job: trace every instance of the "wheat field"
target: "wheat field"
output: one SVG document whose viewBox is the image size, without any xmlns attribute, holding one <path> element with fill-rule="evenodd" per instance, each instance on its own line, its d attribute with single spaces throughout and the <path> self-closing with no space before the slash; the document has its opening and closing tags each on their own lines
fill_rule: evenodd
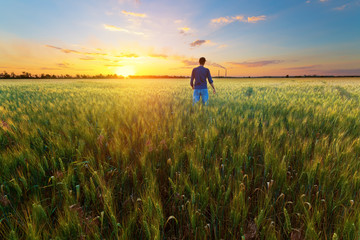
<svg viewBox="0 0 360 240">
<path fill-rule="evenodd" d="M 5 239 L 294 239 L 360 239 L 360 107 L 360 78 L 272 79 L 214 79 L 218 94 L 210 93 L 209 106 L 192 105 L 192 92 L 187 79 L 59 80 L 18 80 L 0 81 L 0 238 Z"/>
</svg>

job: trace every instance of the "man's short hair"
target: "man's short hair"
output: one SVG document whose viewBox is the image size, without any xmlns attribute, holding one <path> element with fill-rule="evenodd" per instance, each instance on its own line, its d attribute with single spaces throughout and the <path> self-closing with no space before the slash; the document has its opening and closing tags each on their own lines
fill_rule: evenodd
<svg viewBox="0 0 360 240">
<path fill-rule="evenodd" d="M 202 56 L 199 60 L 200 65 L 204 65 L 206 61 L 207 60 L 203 57 Z"/>
</svg>

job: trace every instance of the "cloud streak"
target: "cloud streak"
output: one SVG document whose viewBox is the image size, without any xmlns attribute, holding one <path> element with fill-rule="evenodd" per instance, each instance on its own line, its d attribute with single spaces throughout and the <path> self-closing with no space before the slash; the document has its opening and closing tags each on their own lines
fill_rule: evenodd
<svg viewBox="0 0 360 240">
<path fill-rule="evenodd" d="M 315 70 L 313 69 L 319 67 L 322 65 L 309 65 L 307 66 L 294 67 L 286 68 L 283 69 L 287 70 Z"/>
<path fill-rule="evenodd" d="M 137 58 L 141 57 L 137 54 L 133 53 L 126 53 L 119 55 L 115 56 L 115 57 L 120 58 Z"/>
<path fill-rule="evenodd" d="M 141 57 L 137 54 L 135 53 L 123 53 L 115 55 L 105 53 L 89 52 L 81 52 L 76 50 L 66 49 L 63 48 L 50 45 L 45 45 L 45 47 L 52 48 L 67 54 L 74 53 L 72 54 L 77 54 L 81 56 L 79 59 L 85 61 L 109 61 L 114 62 L 114 60 L 109 60 L 111 59 L 104 58 L 104 56 L 112 58 L 118 58 L 116 59 L 123 58 L 137 58 Z M 101 58 L 96 58 L 96 57 L 100 57 Z"/>
<path fill-rule="evenodd" d="M 238 66 L 249 67 L 253 68 L 254 67 L 261 67 L 272 64 L 278 64 L 284 62 L 281 60 L 266 60 L 262 61 L 258 61 L 248 62 L 249 61 L 241 62 L 229 62 L 229 64 Z"/>
<path fill-rule="evenodd" d="M 337 7 L 334 8 L 334 10 L 341 11 L 345 9 L 348 5 L 349 4 L 344 4 L 344 5 Z"/>
<path fill-rule="evenodd" d="M 110 31 L 115 31 L 129 33 L 139 35 L 144 35 L 144 33 L 140 32 L 131 31 L 127 29 L 121 28 L 113 25 L 105 24 L 104 23 L 104 28 Z"/>
<path fill-rule="evenodd" d="M 259 22 L 257 21 L 262 21 L 266 20 L 266 16 L 264 15 L 258 16 L 246 17 L 242 15 L 236 15 L 238 16 L 234 16 L 230 17 L 228 16 L 216 18 L 211 20 L 211 23 L 217 25 L 224 25 L 229 24 L 235 22 L 254 23 Z"/>
<path fill-rule="evenodd" d="M 75 50 L 62 48 L 50 45 L 44 45 L 45 47 L 52 48 L 58 50 L 62 51 L 61 52 L 69 54 L 69 53 L 73 53 L 82 55 L 99 56 L 105 56 L 109 54 L 103 53 L 87 52 L 82 52 Z"/>
<path fill-rule="evenodd" d="M 64 53 L 71 53 L 82 54 L 81 52 L 74 50 L 69 49 L 65 49 L 58 47 L 50 45 L 45 45 L 45 47 L 51 48 L 59 50 Z"/>
<path fill-rule="evenodd" d="M 197 40 L 191 43 L 190 44 L 191 47 L 197 47 L 202 45 L 211 43 L 211 41 L 209 40 Z"/>
<path fill-rule="evenodd" d="M 161 58 L 165 59 L 168 58 L 168 55 L 164 54 L 151 54 L 147 56 L 150 56 L 148 57 L 157 58 Z"/>
<path fill-rule="evenodd" d="M 188 27 L 181 27 L 183 28 L 178 28 L 180 34 L 186 35 L 190 33 L 189 32 L 192 30 Z"/>
<path fill-rule="evenodd" d="M 122 12 L 124 15 L 136 17 L 145 18 L 147 17 L 147 15 L 143 13 L 138 13 L 130 12 L 123 10 Z"/>
<path fill-rule="evenodd" d="M 69 68 L 70 66 L 70 64 L 65 62 L 61 63 L 58 63 L 57 66 L 61 68 Z"/>
<path fill-rule="evenodd" d="M 247 18 L 247 22 L 251 23 L 255 23 L 259 21 L 263 21 L 266 20 L 266 16 L 264 15 L 260 15 L 262 16 L 257 16 L 249 17 Z"/>
</svg>

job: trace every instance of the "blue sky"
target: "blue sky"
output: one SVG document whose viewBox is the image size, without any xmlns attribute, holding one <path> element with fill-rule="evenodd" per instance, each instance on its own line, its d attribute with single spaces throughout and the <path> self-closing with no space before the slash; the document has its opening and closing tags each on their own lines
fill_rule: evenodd
<svg viewBox="0 0 360 240">
<path fill-rule="evenodd" d="M 214 75 L 224 74 L 224 68 L 228 69 L 228 74 L 233 76 L 298 75 L 308 74 L 360 75 L 360 0 L 337 1 L 333 0 L 276 1 L 260 0 L 197 1 L 141 0 L 73 0 L 11 0 L 2 3 L 2 13 L 0 17 L 0 71 L 16 72 L 27 71 L 35 73 L 46 72 L 57 74 L 68 73 L 92 74 L 105 73 L 152 75 L 190 75 L 189 70 L 196 65 L 199 57 L 203 56 L 207 58 L 207 65 Z"/>
</svg>

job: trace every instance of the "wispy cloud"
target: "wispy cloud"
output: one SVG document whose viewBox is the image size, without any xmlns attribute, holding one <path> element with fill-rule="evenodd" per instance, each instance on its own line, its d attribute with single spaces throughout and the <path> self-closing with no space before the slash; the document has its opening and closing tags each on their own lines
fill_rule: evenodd
<svg viewBox="0 0 360 240">
<path fill-rule="evenodd" d="M 112 62 L 117 62 L 124 59 L 135 58 L 140 58 L 141 56 L 136 53 L 132 52 L 126 52 L 114 54 L 102 52 L 94 52 L 86 51 L 83 52 L 75 50 L 65 49 L 63 48 L 50 45 L 45 45 L 45 47 L 47 47 L 55 49 L 64 53 L 72 53 L 80 55 L 80 60 L 87 61 L 91 61 Z M 100 51 L 100 50 L 104 51 L 106 50 L 98 49 L 98 48 L 95 50 Z M 61 66 L 64 67 L 65 65 Z"/>
<path fill-rule="evenodd" d="M 141 57 L 137 54 L 133 53 L 123 53 L 119 55 L 117 55 L 114 57 L 121 58 L 136 58 Z"/>
<path fill-rule="evenodd" d="M 218 24 L 228 24 L 233 22 L 234 20 L 229 17 L 218 17 L 220 18 L 213 19 L 212 18 L 211 23 Z"/>
<path fill-rule="evenodd" d="M 98 60 L 96 58 L 87 56 L 85 57 L 81 57 L 80 60 L 90 61 L 93 60 Z"/>
<path fill-rule="evenodd" d="M 180 27 L 182 28 L 178 28 L 180 34 L 186 35 L 190 33 L 191 29 L 188 27 Z"/>
<path fill-rule="evenodd" d="M 360 0 L 353 0 L 355 1 L 351 1 L 340 6 L 333 8 L 333 10 L 340 11 L 342 11 L 346 9 L 350 9 L 355 8 L 360 6 Z"/>
<path fill-rule="evenodd" d="M 74 50 L 69 49 L 65 49 L 58 47 L 50 45 L 45 45 L 45 47 L 56 49 L 62 51 L 64 53 L 72 53 L 81 54 L 81 52 Z"/>
<path fill-rule="evenodd" d="M 62 70 L 60 68 L 56 68 L 46 67 L 41 67 L 40 70 Z"/>
<path fill-rule="evenodd" d="M 168 58 L 168 55 L 164 54 L 150 54 L 147 56 L 154 58 L 164 58 L 164 59 Z"/>
<path fill-rule="evenodd" d="M 128 30 L 118 27 L 117 27 L 113 25 L 104 24 L 104 28 L 111 31 L 119 31 L 128 32 Z"/>
<path fill-rule="evenodd" d="M 248 17 L 247 20 L 249 23 L 255 23 L 259 21 L 263 21 L 266 20 L 266 16 L 264 15 L 260 15 L 262 16 L 256 16 Z"/>
<path fill-rule="evenodd" d="M 262 61 L 258 61 L 248 62 L 249 61 L 241 62 L 229 62 L 229 64 L 238 66 L 249 67 L 261 67 L 272 64 L 278 64 L 284 62 L 281 60 L 266 60 Z"/>
<path fill-rule="evenodd" d="M 55 49 L 62 50 L 62 48 L 50 45 L 45 45 L 45 47 L 54 48 Z"/>
<path fill-rule="evenodd" d="M 130 16 L 143 18 L 147 17 L 147 15 L 143 13 L 141 13 L 129 12 L 124 10 L 121 12 L 125 15 Z"/>
<path fill-rule="evenodd" d="M 348 7 L 350 5 L 348 4 L 344 4 L 344 5 L 337 7 L 334 8 L 334 10 L 341 11 Z"/>
<path fill-rule="evenodd" d="M 103 66 L 110 67 L 121 67 L 124 65 L 116 64 L 106 64 Z"/>
<path fill-rule="evenodd" d="M 108 54 L 106 53 L 89 52 L 83 52 L 75 50 L 62 48 L 50 45 L 44 45 L 45 47 L 52 48 L 58 50 L 62 51 L 61 52 L 69 54 L 69 53 L 73 53 L 82 55 L 99 56 L 105 56 Z"/>
<path fill-rule="evenodd" d="M 140 32 L 131 31 L 127 29 L 122 28 L 112 25 L 104 24 L 104 28 L 110 31 L 118 31 L 128 33 L 139 35 L 144 35 L 144 33 Z"/>
<path fill-rule="evenodd" d="M 228 16 L 216 18 L 211 20 L 211 23 L 217 25 L 224 25 L 229 24 L 233 22 L 238 22 L 253 23 L 257 23 L 255 22 L 266 20 L 266 16 L 264 15 L 258 16 L 246 17 L 242 15 L 236 15 L 238 16 L 234 16 L 230 17 Z"/>
<path fill-rule="evenodd" d="M 305 66 L 295 67 L 283 68 L 286 70 L 314 70 L 314 69 L 319 67 L 322 65 L 309 65 Z"/>
<path fill-rule="evenodd" d="M 61 63 L 59 63 L 56 65 L 62 68 L 69 68 L 70 66 L 70 64 L 65 62 Z"/>
<path fill-rule="evenodd" d="M 196 47 L 200 46 L 204 44 L 209 44 L 212 42 L 209 40 L 197 40 L 191 43 L 190 44 L 191 47 Z"/>
</svg>

